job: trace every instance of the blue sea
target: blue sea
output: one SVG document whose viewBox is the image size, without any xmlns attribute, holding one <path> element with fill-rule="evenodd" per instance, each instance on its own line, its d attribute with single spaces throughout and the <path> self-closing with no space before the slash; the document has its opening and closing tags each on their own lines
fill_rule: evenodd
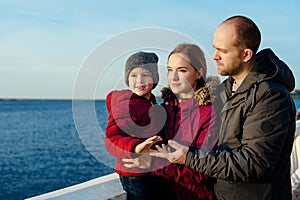
<svg viewBox="0 0 300 200">
<path fill-rule="evenodd" d="M 77 101 L 73 102 L 70 100 L 0 100 L 0 200 L 19 200 L 63 188 L 69 186 L 87 181 L 113 172 L 114 160 L 106 151 L 103 142 L 105 128 L 107 121 L 107 113 L 104 100 L 92 101 Z M 300 108 L 300 101 L 295 99 L 296 107 Z"/>
<path fill-rule="evenodd" d="M 115 162 L 114 159 L 107 157 L 103 141 L 103 134 L 99 129 L 96 136 L 90 133 L 94 131 L 93 127 L 100 127 L 104 129 L 107 121 L 107 114 L 105 106 L 105 101 L 78 101 L 76 105 L 83 111 L 79 116 L 85 118 L 83 121 L 86 125 L 75 124 L 72 108 L 72 100 L 0 100 L 0 200 L 18 200 L 34 196 L 59 189 L 93 179 L 113 172 L 113 163 L 108 166 L 108 162 Z M 100 123 L 95 123 L 86 112 L 92 106 L 96 108 L 95 119 Z M 90 144 L 83 141 L 86 137 L 93 141 L 102 140 L 97 144 Z M 93 154 L 93 150 L 98 152 L 103 152 L 104 157 Z M 98 146 L 100 151 L 96 151 Z"/>
</svg>

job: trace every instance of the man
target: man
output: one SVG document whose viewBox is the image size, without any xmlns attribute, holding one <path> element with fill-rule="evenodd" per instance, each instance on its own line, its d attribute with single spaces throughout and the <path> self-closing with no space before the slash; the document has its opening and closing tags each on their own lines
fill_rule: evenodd
<svg viewBox="0 0 300 200">
<path fill-rule="evenodd" d="M 295 106 L 289 92 L 293 90 L 295 85 L 294 75 L 285 63 L 278 59 L 270 49 L 265 49 L 256 54 L 260 44 L 261 36 L 259 29 L 251 19 L 241 16 L 234 16 L 222 22 L 216 30 L 214 35 L 213 46 L 215 50 L 213 57 L 217 64 L 219 74 L 230 77 L 223 82 L 223 89 L 220 94 L 223 104 L 221 115 L 222 121 L 217 150 L 206 152 L 200 149 L 190 149 L 171 140 L 168 142 L 176 151 L 171 153 L 164 148 L 158 148 L 160 152 L 152 153 L 150 155 L 166 158 L 172 162 L 184 164 L 196 171 L 202 172 L 217 179 L 215 186 L 215 192 L 218 199 L 227 199 L 231 200 L 244 199 L 291 199 L 290 162 L 290 155 L 293 143 L 295 128 Z"/>
</svg>

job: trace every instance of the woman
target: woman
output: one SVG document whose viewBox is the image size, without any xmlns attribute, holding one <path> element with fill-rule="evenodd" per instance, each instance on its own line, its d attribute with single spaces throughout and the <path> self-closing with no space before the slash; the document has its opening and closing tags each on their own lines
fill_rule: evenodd
<svg viewBox="0 0 300 200">
<path fill-rule="evenodd" d="M 191 44 L 180 44 L 168 55 L 168 73 L 167 77 L 170 88 L 163 88 L 162 93 L 163 102 L 162 105 L 167 111 L 167 119 L 164 130 L 161 135 L 165 143 L 168 139 L 172 139 L 191 148 L 213 149 L 217 140 L 217 116 L 211 102 L 216 98 L 212 94 L 216 89 L 219 83 L 219 78 L 213 78 L 206 80 L 206 63 L 203 51 L 197 45 Z M 163 163 L 160 159 L 152 159 L 152 165 L 155 168 L 162 168 L 152 172 L 173 182 L 172 186 L 176 197 L 172 199 L 198 200 L 199 199 L 213 199 L 213 188 L 212 181 L 205 175 L 194 171 L 180 164 L 167 163 L 166 159 Z M 131 167 L 138 162 L 129 159 L 125 160 L 133 163 Z M 163 144 L 162 148 L 168 149 Z M 161 148 L 160 146 L 156 145 L 156 148 Z"/>
</svg>

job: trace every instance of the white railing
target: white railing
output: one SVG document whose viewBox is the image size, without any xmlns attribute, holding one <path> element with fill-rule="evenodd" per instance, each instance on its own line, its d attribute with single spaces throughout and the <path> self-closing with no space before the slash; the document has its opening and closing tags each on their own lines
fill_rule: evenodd
<svg viewBox="0 0 300 200">
<path fill-rule="evenodd" d="M 121 185 L 118 174 L 113 173 L 108 175 L 98 178 L 79 184 L 48 193 L 26 199 L 27 200 L 49 200 L 47 199 L 56 200 L 126 200 L 126 194 Z"/>
</svg>

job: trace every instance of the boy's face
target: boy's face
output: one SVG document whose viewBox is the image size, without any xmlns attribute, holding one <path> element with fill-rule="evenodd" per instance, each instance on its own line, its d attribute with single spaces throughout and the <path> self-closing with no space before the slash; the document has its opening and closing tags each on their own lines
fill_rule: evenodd
<svg viewBox="0 0 300 200">
<path fill-rule="evenodd" d="M 137 67 L 138 68 L 134 68 L 130 73 L 128 79 L 129 83 L 129 87 L 132 92 L 140 96 L 143 96 L 148 99 L 150 98 L 152 89 L 153 89 L 153 79 L 150 72 L 147 70 L 143 68 Z"/>
</svg>

